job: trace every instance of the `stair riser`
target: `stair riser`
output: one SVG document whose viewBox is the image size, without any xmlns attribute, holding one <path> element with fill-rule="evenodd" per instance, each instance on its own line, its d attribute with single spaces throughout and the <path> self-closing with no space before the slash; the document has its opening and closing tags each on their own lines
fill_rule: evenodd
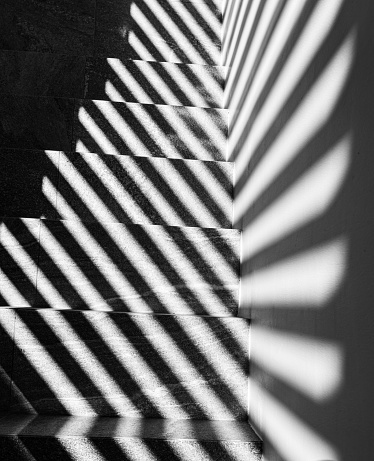
<svg viewBox="0 0 374 461">
<path fill-rule="evenodd" d="M 92 312 L 19 310 L 1 309 L 0 314 L 3 336 L 14 337 L 14 351 L 12 377 L 12 395 L 9 408 L 12 412 L 35 412 L 41 414 L 103 415 L 107 416 L 158 417 L 177 419 L 215 419 L 246 420 L 247 390 L 247 353 L 249 326 L 247 321 L 237 318 L 181 317 L 115 314 Z"/>
<path fill-rule="evenodd" d="M 234 230 L 228 230 L 127 225 L 116 223 L 88 223 L 73 221 L 54 221 L 30 219 L 9 219 L 3 220 L 0 230 L 0 252 L 2 268 L 0 296 L 1 304 L 18 307 L 25 306 L 44 306 L 57 309 L 72 308 L 137 312 L 181 314 L 206 314 L 218 316 L 235 315 L 237 311 L 240 233 Z"/>
<path fill-rule="evenodd" d="M 186 106 L 216 108 L 222 108 L 225 68 L 219 67 L 139 61 L 131 61 L 112 58 L 97 58 L 89 60 L 87 65 L 85 98 L 149 104 L 166 104 L 178 106 Z"/>
<path fill-rule="evenodd" d="M 58 97 L 95 99 L 152 104 L 168 104 L 178 106 L 187 106 L 217 108 L 222 108 L 224 82 L 226 71 L 224 67 L 194 64 L 179 64 L 167 62 L 155 62 L 105 57 L 89 58 L 37 54 L 0 50 L 0 61 L 3 65 L 0 71 L 1 95 L 15 95 L 29 97 Z"/>
<path fill-rule="evenodd" d="M 86 151 L 97 153 L 160 157 L 184 159 L 211 160 L 226 161 L 227 127 L 227 112 L 222 110 L 129 103 L 118 103 L 106 101 L 79 100 L 76 105 L 74 124 L 72 150 L 82 152 Z"/>
<path fill-rule="evenodd" d="M 151 104 L 124 103 L 48 97 L 44 98 L 4 95 L 0 95 L 0 118 L 6 119 L 6 131 L 0 126 L 0 148 L 57 150 L 72 151 L 88 151 L 97 153 L 205 160 L 225 160 L 227 139 L 227 111 L 223 110 L 168 106 L 158 106 Z"/>
<path fill-rule="evenodd" d="M 128 3 L 119 2 L 115 3 L 99 2 L 97 12 L 97 31 L 95 45 L 97 55 L 153 61 L 164 61 L 209 64 L 220 64 L 220 42 L 221 16 L 219 8 L 212 8 L 212 4 L 208 5 L 203 2 L 192 2 L 148 0 L 143 2 L 137 2 L 130 7 Z M 127 26 L 128 33 L 124 34 L 113 30 L 113 24 L 118 24 L 119 31 L 124 22 Z"/>
</svg>

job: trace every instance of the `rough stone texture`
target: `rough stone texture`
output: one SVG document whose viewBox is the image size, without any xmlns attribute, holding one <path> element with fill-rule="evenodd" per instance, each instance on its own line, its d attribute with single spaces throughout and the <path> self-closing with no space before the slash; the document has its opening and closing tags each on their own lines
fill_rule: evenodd
<svg viewBox="0 0 374 461">
<path fill-rule="evenodd" d="M 0 147 L 34 149 L 70 150 L 71 146 L 72 130 L 72 126 L 74 111 L 74 100 L 59 98 L 36 98 L 19 96 L 0 95 Z"/>
<path fill-rule="evenodd" d="M 15 315 L 13 311 L 6 309 L 0 309 L 0 411 L 7 411 L 10 405 L 11 385 L 11 379 L 13 359 L 13 350 L 12 339 L 14 331 Z M 0 283 L 2 285 L 1 278 Z M 1 448 L 0 450 L 0 456 L 1 454 Z"/>
<path fill-rule="evenodd" d="M 35 292 L 39 251 L 39 245 L 38 241 L 39 233 L 39 221 L 31 219 L 12 219 L 2 218 L 0 222 L 0 259 L 1 263 L 0 274 L 0 306 L 13 306 L 17 307 L 33 305 L 35 301 Z"/>
<path fill-rule="evenodd" d="M 10 94 L 32 96 L 48 96 L 78 98 L 83 97 L 85 62 L 85 58 L 81 57 L 49 54 L 45 53 L 10 51 L 0 51 L 0 92 L 3 94 Z"/>
<path fill-rule="evenodd" d="M 120 460 L 124 461 L 143 460 L 150 461 L 161 460 L 183 461 L 188 459 L 200 461 L 261 461 L 262 442 L 248 424 L 228 421 L 184 421 L 178 420 L 144 419 L 93 417 L 8 415 L 0 419 L 0 455 L 6 454 L 6 460 L 30 460 L 26 453 L 31 453 L 36 461 L 46 460 L 48 455 L 53 452 L 53 459 L 71 461 L 72 454 L 75 461 L 88 460 Z"/>
<path fill-rule="evenodd" d="M 98 438 L 113 437 L 118 439 L 123 438 L 135 438 L 169 440 L 187 440 L 192 439 L 200 441 L 212 441 L 217 440 L 235 442 L 260 442 L 259 438 L 252 428 L 247 422 L 211 420 L 185 420 L 150 418 L 138 418 L 120 417 L 116 418 L 91 416 L 60 416 L 0 413 L 0 436 L 11 435 L 26 436 L 67 437 L 75 436 L 91 438 Z"/>
<path fill-rule="evenodd" d="M 48 200 L 43 189 L 43 182 L 47 179 L 57 187 L 58 176 L 58 172 L 57 168 L 51 160 L 53 158 L 58 162 L 59 152 L 49 152 L 48 155 L 43 151 L 30 150 L 24 149 L 3 149 L 0 149 L 0 169 L 1 173 L 0 194 L 0 216 L 23 217 L 56 217 L 55 205 L 56 199 L 55 195 Z"/>
<path fill-rule="evenodd" d="M 157 440 L 128 439 L 92 438 L 55 438 L 18 436 L 2 436 L 0 440 L 0 454 L 6 454 L 9 461 L 30 461 L 30 453 L 35 461 L 48 461 L 51 453 L 53 453 L 53 459 L 60 461 L 71 461 L 73 456 L 75 461 L 101 461 L 105 460 L 128 461 L 138 460 L 151 461 L 180 461 L 188 459 L 199 461 L 262 461 L 262 444 L 258 442 L 223 442 L 215 441 L 201 442 L 182 440 L 175 441 Z"/>
<path fill-rule="evenodd" d="M 232 165 L 224 162 L 204 162 L 193 160 L 182 160 L 120 156 L 69 153 L 61 154 L 59 168 L 61 175 L 59 190 L 61 196 L 57 201 L 57 209 L 60 215 L 67 219 L 76 219 L 105 222 L 115 221 L 141 224 L 156 224 L 178 226 L 222 227 L 230 229 L 232 220 Z M 68 208 L 63 204 L 68 203 Z"/>
<path fill-rule="evenodd" d="M 224 77 L 225 69 L 221 67 L 208 66 L 193 64 L 181 64 L 123 60 L 112 58 L 88 58 L 87 63 L 86 90 L 85 98 L 111 100 L 121 102 L 132 102 L 177 105 L 218 108 L 222 107 Z"/>
<path fill-rule="evenodd" d="M 220 38 L 221 16 L 219 9 L 212 7 L 200 2 L 200 4 L 180 1 L 169 2 L 161 0 L 136 0 L 132 2 L 97 0 L 97 29 L 95 39 L 95 47 L 97 55 L 122 58 L 141 59 L 151 61 L 164 61 L 209 64 L 215 65 L 220 64 Z"/>
<path fill-rule="evenodd" d="M 69 307 L 136 312 L 148 312 L 182 314 L 236 315 L 238 302 L 240 233 L 234 230 L 187 228 L 129 225 L 113 223 L 80 223 L 72 221 L 54 222 L 43 220 L 40 239 L 41 253 L 39 260 L 40 274 L 46 275 L 38 279 L 38 289 L 37 306 L 61 307 L 60 299 L 42 296 L 47 292 L 47 285 L 52 284 L 63 297 Z"/>
<path fill-rule="evenodd" d="M 17 315 L 15 337 L 17 348 L 15 357 L 13 379 L 20 393 L 13 395 L 11 409 L 16 412 L 32 410 L 42 414 L 111 415 L 139 417 L 163 417 L 177 419 L 233 419 L 242 420 L 246 418 L 248 324 L 246 320 L 237 318 L 218 318 L 187 316 L 177 317 L 94 312 L 38 310 L 18 310 Z"/>
<path fill-rule="evenodd" d="M 61 53 L 77 55 L 91 55 L 93 51 L 93 41 L 95 21 L 94 17 L 96 0 L 32 0 L 2 0 L 0 7 L 0 49 Z"/>
<path fill-rule="evenodd" d="M 220 161 L 225 160 L 227 140 L 227 111 L 223 110 L 131 103 L 123 103 L 104 101 L 80 100 L 76 107 L 73 138 L 73 151 L 113 154 L 123 154 L 135 156 L 146 156 Z M 99 130 L 92 130 L 95 123 Z"/>
</svg>

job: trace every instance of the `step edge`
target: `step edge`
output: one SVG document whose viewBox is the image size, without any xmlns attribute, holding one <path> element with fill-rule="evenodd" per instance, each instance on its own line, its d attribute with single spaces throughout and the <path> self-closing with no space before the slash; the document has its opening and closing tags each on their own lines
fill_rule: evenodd
<svg viewBox="0 0 374 461">
<path fill-rule="evenodd" d="M 33 415 L 9 413 L 4 417 L 0 417 L 0 437 L 12 436 L 68 438 L 72 437 L 130 439 L 153 439 L 169 441 L 177 440 L 192 441 L 228 441 L 246 443 L 262 443 L 261 439 L 247 422 L 227 420 L 189 420 L 121 417 L 98 417 Z M 74 430 L 81 430 L 80 434 L 73 433 L 71 429 L 65 432 L 60 430 L 60 435 L 52 423 L 67 424 L 76 423 Z M 106 434 L 102 432 L 105 425 L 110 426 L 112 433 Z M 96 425 L 96 430 L 91 428 L 85 429 L 83 424 Z M 13 431 L 6 428 L 7 424 L 14 424 Z M 120 428 L 118 434 L 118 424 L 123 424 Z M 38 424 L 40 428 L 38 433 Z"/>
<path fill-rule="evenodd" d="M 242 231 L 239 229 L 234 228 L 214 227 L 190 226 L 177 226 L 157 224 L 143 224 L 130 222 L 112 221 L 92 221 L 69 219 L 48 218 L 42 217 L 30 217 L 16 216 L 0 215 L 0 224 L 5 220 L 29 220 L 51 222 L 56 222 L 83 223 L 94 226 L 94 225 L 98 225 L 102 226 L 106 224 L 111 225 L 123 225 L 127 227 L 149 228 L 152 229 L 156 228 L 169 229 L 179 229 L 188 231 L 191 230 L 207 230 L 218 231 L 224 233 L 228 233 L 240 235 Z"/>
</svg>

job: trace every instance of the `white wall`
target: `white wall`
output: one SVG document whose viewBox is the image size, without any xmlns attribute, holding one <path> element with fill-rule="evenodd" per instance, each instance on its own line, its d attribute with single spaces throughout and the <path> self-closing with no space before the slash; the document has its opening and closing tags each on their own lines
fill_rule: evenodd
<svg viewBox="0 0 374 461">
<path fill-rule="evenodd" d="M 243 229 L 241 315 L 253 318 L 251 343 L 250 418 L 265 440 L 265 458 L 269 461 L 346 461 L 374 459 L 373 425 L 374 361 L 374 29 L 374 4 L 369 0 L 224 0 L 224 63 L 230 67 L 226 93 L 226 105 L 230 110 L 229 160 L 236 161 L 235 209 L 236 227 Z"/>
</svg>

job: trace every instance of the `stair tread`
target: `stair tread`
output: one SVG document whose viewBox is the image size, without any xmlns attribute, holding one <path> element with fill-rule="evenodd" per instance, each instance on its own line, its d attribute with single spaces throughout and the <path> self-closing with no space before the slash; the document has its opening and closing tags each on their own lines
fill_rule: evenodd
<svg viewBox="0 0 374 461">
<path fill-rule="evenodd" d="M 146 419 L 123 417 L 114 418 L 110 417 L 53 416 L 17 414 L 2 414 L 0 418 L 0 436 L 14 435 L 23 436 L 62 437 L 84 437 L 147 438 L 169 440 L 185 439 L 206 440 L 219 440 L 249 442 L 262 442 L 248 423 L 242 422 L 219 420 L 182 420 L 150 418 Z"/>
</svg>

